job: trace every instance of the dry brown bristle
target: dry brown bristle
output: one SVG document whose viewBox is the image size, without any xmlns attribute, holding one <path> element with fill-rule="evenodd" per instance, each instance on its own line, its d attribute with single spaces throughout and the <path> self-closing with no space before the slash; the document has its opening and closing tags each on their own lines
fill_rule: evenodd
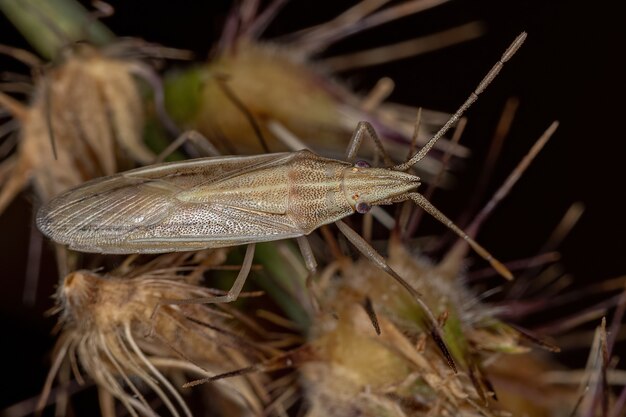
<svg viewBox="0 0 626 417">
<path fill-rule="evenodd" d="M 129 159 L 148 164 L 155 157 L 143 144 L 144 111 L 141 94 L 132 73 L 134 67 L 140 65 L 135 61 L 112 58 L 87 45 L 82 45 L 68 55 L 65 61 L 43 72 L 40 78 L 36 79 L 31 103 L 26 107 L 10 97 L 0 93 L 0 105 L 8 109 L 20 124 L 17 158 L 11 178 L 22 187 L 31 180 L 40 199 L 45 201 L 67 189 L 99 176 L 112 174 L 129 165 Z M 15 195 L 14 187 L 6 186 L 0 195 L 0 213 Z"/>
<path fill-rule="evenodd" d="M 263 358 L 263 349 L 255 349 L 255 343 L 237 328 L 236 321 L 216 308 L 198 304 L 179 306 L 162 306 L 152 321 L 150 317 L 161 299 L 186 299 L 213 296 L 217 292 L 186 282 L 185 278 L 193 275 L 193 270 L 182 268 L 176 271 L 175 256 L 163 255 L 170 260 L 168 269 L 153 269 L 133 278 L 121 276 L 103 276 L 87 271 L 77 271 L 66 276 L 56 295 L 61 308 L 62 331 L 56 361 L 77 361 L 81 369 L 118 400 L 133 414 L 150 414 L 152 406 L 145 396 L 152 390 L 172 415 L 192 415 L 181 393 L 170 378 L 181 373 L 203 377 L 243 365 L 252 358 Z M 219 385 L 221 394 L 239 408 L 261 412 L 263 396 L 254 385 L 243 379 L 231 379 Z M 45 391 L 49 391 L 56 368 L 53 368 Z M 206 265 L 197 268 L 206 269 Z"/>
</svg>

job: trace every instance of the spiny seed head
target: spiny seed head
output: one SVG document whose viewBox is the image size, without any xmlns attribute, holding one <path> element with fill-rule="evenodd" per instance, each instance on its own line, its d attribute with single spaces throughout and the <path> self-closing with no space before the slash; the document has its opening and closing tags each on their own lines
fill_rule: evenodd
<svg viewBox="0 0 626 417">
<path fill-rule="evenodd" d="M 410 143 L 414 124 L 415 111 L 380 104 L 380 109 L 363 110 L 362 98 L 317 68 L 315 64 L 305 59 L 295 50 L 283 45 L 257 42 L 243 38 L 229 49 L 214 57 L 208 65 L 189 72 L 171 74 L 166 80 L 168 109 L 180 123 L 196 129 L 215 143 L 223 143 L 226 137 L 230 146 L 221 150 L 228 153 L 258 153 L 264 150 L 249 119 L 250 115 L 254 118 L 271 151 L 286 150 L 284 135 L 285 131 L 322 153 L 338 156 L 343 154 L 351 134 L 359 121 L 370 120 L 381 134 L 388 152 L 398 160 L 406 157 L 406 144 Z M 445 120 L 445 116 L 424 111 L 417 143 L 423 143 Z M 438 165 L 431 158 L 417 168 L 433 174 Z M 456 155 L 466 155 L 466 150 L 442 141 L 442 146 L 449 148 Z M 361 156 L 373 156 L 373 147 L 366 140 L 360 152 Z"/>
<path fill-rule="evenodd" d="M 279 122 L 300 138 L 335 138 L 339 140 L 349 128 L 343 128 L 337 101 L 324 86 L 324 80 L 286 50 L 270 45 L 247 42 L 240 42 L 233 51 L 228 51 L 214 59 L 207 68 L 202 87 L 201 103 L 196 122 L 199 130 L 211 138 L 219 134 L 237 141 L 236 146 L 239 151 L 260 151 L 255 133 L 242 112 L 224 92 L 219 83 L 224 81 L 252 114 L 262 123 L 263 133 L 270 141 L 269 146 L 272 150 L 280 150 L 283 146 L 266 127 L 265 120 L 271 119 Z"/>
<path fill-rule="evenodd" d="M 175 415 L 180 411 L 187 415 L 191 414 L 177 388 L 168 380 L 172 372 L 183 372 L 193 377 L 205 377 L 247 364 L 264 356 L 257 343 L 247 336 L 243 326 L 225 311 L 204 304 L 160 305 L 163 300 L 184 300 L 213 297 L 217 292 L 195 284 L 197 273 L 209 266 L 206 262 L 193 268 L 182 268 L 185 261 L 211 261 L 211 256 L 195 257 L 190 253 L 159 256 L 148 268 L 138 266 L 139 275 L 126 265 L 127 272 L 120 275 L 102 276 L 86 270 L 70 273 L 64 280 L 57 293 L 62 331 L 58 341 L 56 365 L 51 371 L 50 384 L 61 363 L 69 359 L 72 364 L 78 363 L 84 372 L 134 413 L 151 414 L 151 406 L 145 398 L 146 387 L 159 397 L 171 414 Z M 240 410 L 251 410 L 259 414 L 263 403 L 256 392 L 244 378 L 234 378 L 218 384 L 217 388 L 226 401 Z M 74 373 L 81 372 L 74 365 Z M 75 378 L 83 379 L 78 373 Z"/>
<path fill-rule="evenodd" d="M 69 53 L 63 62 L 45 71 L 42 76 L 35 80 L 34 92 L 30 104 L 14 115 L 20 124 L 20 128 L 17 155 L 14 161 L 5 160 L 3 168 L 8 169 L 7 164 L 12 163 L 9 184 L 0 192 L 0 212 L 31 179 L 38 195 L 44 201 L 83 182 L 100 176 L 113 174 L 120 169 L 132 167 L 132 160 L 145 164 L 153 160 L 155 155 L 143 145 L 144 108 L 140 91 L 132 72 L 142 64 L 135 61 L 110 57 L 87 45 L 83 45 Z"/>
<path fill-rule="evenodd" d="M 388 277 L 364 260 L 345 264 L 342 270 L 343 280 L 330 280 L 320 294 L 323 311 L 330 311 L 334 314 L 324 314 L 316 319 L 308 342 L 314 349 L 318 358 L 300 365 L 308 403 L 312 406 L 310 416 L 336 416 L 350 414 L 404 416 L 413 415 L 415 410 L 443 415 L 472 416 L 479 410 L 498 409 L 498 404 L 492 401 L 491 387 L 484 382 L 483 360 L 494 352 L 519 353 L 529 350 L 519 344 L 519 334 L 495 319 L 492 310 L 474 302 L 474 298 L 458 279 L 459 271 L 442 270 L 425 259 L 414 257 L 398 239 L 391 239 L 387 261 L 392 268 L 422 294 L 422 298 L 440 322 L 442 336 L 459 370 L 455 375 L 433 339 L 423 313 L 401 285 L 389 282 Z M 366 298 L 371 300 L 381 332 L 378 336 L 364 307 Z"/>
</svg>

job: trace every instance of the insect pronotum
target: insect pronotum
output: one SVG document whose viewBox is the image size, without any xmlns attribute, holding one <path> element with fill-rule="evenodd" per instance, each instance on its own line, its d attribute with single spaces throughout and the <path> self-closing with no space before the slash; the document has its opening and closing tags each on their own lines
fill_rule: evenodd
<svg viewBox="0 0 626 417">
<path fill-rule="evenodd" d="M 463 104 L 427 144 L 406 162 L 389 168 L 375 168 L 362 161 L 353 162 L 363 138 L 369 136 L 382 152 L 382 146 L 371 126 L 366 122 L 359 122 L 346 152 L 346 161 L 324 158 L 307 150 L 251 156 L 223 156 L 152 165 L 88 182 L 55 198 L 39 210 L 36 223 L 44 235 L 77 251 L 109 253 L 152 253 L 195 250 L 248 244 L 242 267 L 228 294 L 195 302 L 228 302 L 237 298 L 251 267 L 255 243 L 292 238 L 297 238 L 308 269 L 313 272 L 316 268 L 315 260 L 305 236 L 321 226 L 335 222 L 342 233 L 366 256 L 400 283 L 424 306 L 415 290 L 391 269 L 382 257 L 361 237 L 340 220 L 356 212 L 365 213 L 373 206 L 412 200 L 461 237 L 502 275 L 511 280 L 512 275 L 506 268 L 416 191 L 420 184 L 420 177 L 405 172 L 424 157 L 432 147 L 457 121 L 485 89 L 525 40 L 527 33 L 522 33 L 512 43 Z"/>
</svg>

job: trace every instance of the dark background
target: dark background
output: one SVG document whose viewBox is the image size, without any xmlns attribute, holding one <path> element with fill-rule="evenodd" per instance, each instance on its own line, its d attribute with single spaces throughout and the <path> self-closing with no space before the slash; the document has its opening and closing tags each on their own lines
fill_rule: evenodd
<svg viewBox="0 0 626 417">
<path fill-rule="evenodd" d="M 488 145 L 505 100 L 514 95 L 522 102 L 491 183 L 490 195 L 546 128 L 555 119 L 562 123 L 558 131 L 511 194 L 484 227 L 478 240 L 505 261 L 534 255 L 571 203 L 582 200 L 587 208 L 583 218 L 560 248 L 565 269 L 574 276 L 576 286 L 626 274 L 625 216 L 623 159 L 626 155 L 624 121 L 626 26 L 616 1 L 591 2 L 575 1 L 518 1 L 480 0 L 453 2 L 351 38 L 332 48 L 329 54 L 367 48 L 430 33 L 475 20 L 484 21 L 487 32 L 482 38 L 439 51 L 341 76 L 358 91 L 367 91 L 382 75 L 395 79 L 397 86 L 391 100 L 453 113 L 508 45 L 523 29 L 530 34 L 526 43 L 468 114 L 470 121 L 462 140 L 474 152 L 456 189 L 435 194 L 434 203 L 453 218 L 459 215 L 469 200 Z M 0 335 L 1 357 L 0 408 L 39 392 L 49 363 L 47 358 L 53 339 L 48 333 L 56 320 L 41 316 L 50 305 L 55 282 L 51 276 L 41 282 L 36 307 L 25 307 L 21 301 L 32 210 L 28 191 L 0 216 L 0 264 L 2 268 L 0 294 Z M 132 1 L 112 1 L 117 13 L 104 21 L 118 35 L 139 37 L 170 46 L 194 50 L 201 57 L 207 55 L 230 6 L 230 1 Z M 270 37 L 326 20 L 351 5 L 352 1 L 336 0 L 331 2 L 292 0 L 265 34 Z M 0 43 L 29 48 L 4 18 L 0 17 Z M 0 57 L 3 68 L 15 69 L 14 65 Z"/>
</svg>

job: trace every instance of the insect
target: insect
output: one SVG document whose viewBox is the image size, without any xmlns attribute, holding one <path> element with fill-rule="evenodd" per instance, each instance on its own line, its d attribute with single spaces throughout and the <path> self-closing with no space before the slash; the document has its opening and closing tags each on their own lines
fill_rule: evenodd
<svg viewBox="0 0 626 417">
<path fill-rule="evenodd" d="M 242 266 L 233 286 L 225 295 L 202 300 L 208 302 L 228 302 L 237 298 L 251 268 L 255 243 L 292 238 L 297 239 L 308 269 L 314 273 L 316 262 L 306 236 L 321 226 L 335 222 L 338 228 L 366 257 L 387 272 L 419 300 L 417 292 L 390 268 L 382 257 L 362 237 L 340 220 L 356 212 L 365 213 L 375 206 L 412 200 L 462 238 L 503 276 L 513 278 L 508 269 L 452 222 L 416 191 L 420 184 L 420 177 L 404 172 L 421 160 L 433 146 L 473 103 L 525 40 L 527 33 L 522 33 L 513 42 L 464 103 L 427 144 L 406 162 L 389 168 L 371 167 L 363 161 L 355 161 L 358 149 L 364 138 L 370 137 L 382 153 L 382 145 L 368 122 L 360 122 L 346 152 L 346 161 L 323 158 L 308 150 L 252 156 L 224 156 L 153 165 L 88 182 L 57 197 L 40 209 L 37 216 L 37 225 L 46 236 L 73 249 L 86 252 L 117 253 L 153 253 L 248 245 Z"/>
</svg>

